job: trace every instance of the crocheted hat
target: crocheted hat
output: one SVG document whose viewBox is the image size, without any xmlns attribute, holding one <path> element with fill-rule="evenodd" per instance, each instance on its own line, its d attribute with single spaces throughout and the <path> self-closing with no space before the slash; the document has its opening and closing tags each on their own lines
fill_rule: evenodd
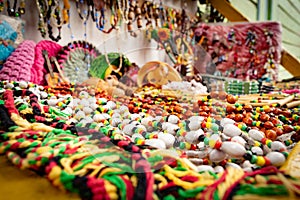
<svg viewBox="0 0 300 200">
<path fill-rule="evenodd" d="M 29 82 L 31 77 L 30 72 L 34 62 L 34 58 L 35 48 L 36 43 L 30 40 L 26 40 L 21 43 L 13 53 L 9 56 L 4 64 L 2 69 L 0 72 L 0 80 L 19 81 L 23 80 Z"/>
<path fill-rule="evenodd" d="M 47 40 L 42 40 L 36 45 L 35 50 L 35 58 L 33 66 L 31 70 L 31 82 L 42 85 L 45 85 L 46 83 L 45 79 L 45 75 L 47 72 L 44 66 L 44 60 L 42 52 L 43 50 L 47 50 L 48 52 L 49 57 L 56 56 L 59 51 L 61 50 L 62 46 L 55 42 Z"/>
<path fill-rule="evenodd" d="M 2 68 L 4 63 L 9 56 L 15 49 L 14 45 L 13 45 L 17 37 L 17 33 L 16 32 L 7 21 L 3 20 L 1 21 L 0 22 L 0 71 Z"/>
</svg>

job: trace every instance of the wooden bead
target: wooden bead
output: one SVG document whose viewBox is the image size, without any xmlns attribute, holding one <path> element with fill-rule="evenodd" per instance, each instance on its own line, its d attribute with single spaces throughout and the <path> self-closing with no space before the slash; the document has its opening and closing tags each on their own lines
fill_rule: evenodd
<svg viewBox="0 0 300 200">
<path fill-rule="evenodd" d="M 238 114 L 240 113 L 236 114 L 234 118 L 236 122 L 241 122 L 242 121 L 244 117 L 243 114 Z"/>
<path fill-rule="evenodd" d="M 232 104 L 236 103 L 237 99 L 237 98 L 230 94 L 229 93 L 226 97 L 227 102 L 231 104 Z"/>
<path fill-rule="evenodd" d="M 268 121 L 267 120 L 264 124 L 264 126 L 266 129 L 270 129 L 274 128 L 274 124 L 272 122 Z"/>
<path fill-rule="evenodd" d="M 264 122 L 269 121 L 270 117 L 268 114 L 262 113 L 261 114 L 259 118 L 260 120 Z"/>
<path fill-rule="evenodd" d="M 276 131 L 275 131 L 271 129 L 267 130 L 266 130 L 265 134 L 267 138 L 274 141 L 275 139 L 276 141 L 277 136 Z"/>
</svg>

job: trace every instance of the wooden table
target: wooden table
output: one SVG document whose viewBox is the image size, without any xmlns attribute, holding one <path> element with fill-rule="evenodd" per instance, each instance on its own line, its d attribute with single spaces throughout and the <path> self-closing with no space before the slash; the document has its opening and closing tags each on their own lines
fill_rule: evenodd
<svg viewBox="0 0 300 200">
<path fill-rule="evenodd" d="M 34 199 L 43 200 L 75 200 L 80 199 L 77 194 L 65 193 L 54 187 L 46 177 L 42 177 L 38 175 L 34 172 L 27 170 L 22 170 L 13 165 L 5 156 L 1 155 L 0 158 L 0 189 L 1 199 L 12 200 L 22 199 L 23 200 L 36 200 Z"/>
</svg>

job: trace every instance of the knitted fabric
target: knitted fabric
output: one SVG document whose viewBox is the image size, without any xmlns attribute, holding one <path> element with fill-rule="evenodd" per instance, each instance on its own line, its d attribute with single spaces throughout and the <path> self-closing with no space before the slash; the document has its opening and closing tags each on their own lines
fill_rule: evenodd
<svg viewBox="0 0 300 200">
<path fill-rule="evenodd" d="M 91 64 L 96 57 L 100 54 L 96 48 L 91 44 L 87 42 L 83 41 L 75 41 L 72 43 L 70 43 L 62 48 L 62 51 L 59 52 L 57 57 L 60 65 L 64 72 L 64 74 L 70 81 L 75 82 L 82 82 L 88 79 L 89 77 L 89 69 Z"/>
<path fill-rule="evenodd" d="M 13 45 L 17 37 L 17 34 L 11 26 L 7 21 L 3 20 L 4 21 L 0 21 L 0 70 L 2 67 L 4 62 L 15 49 L 15 48 Z"/>
<path fill-rule="evenodd" d="M 47 50 L 48 52 L 49 57 L 56 56 L 59 51 L 61 50 L 62 46 L 55 42 L 46 40 L 42 40 L 36 45 L 35 50 L 35 58 L 33 66 L 31 70 L 31 82 L 38 84 L 45 85 L 46 81 L 45 80 L 45 75 L 47 72 L 44 66 L 44 60 L 42 52 L 43 50 Z"/>
<path fill-rule="evenodd" d="M 30 76 L 31 78 L 30 72 L 34 62 L 34 55 L 35 51 L 34 50 L 36 43 L 30 40 L 24 40 L 18 47 L 8 58 L 4 64 L 2 69 L 0 72 L 0 80 L 19 81 L 30 81 Z"/>
</svg>

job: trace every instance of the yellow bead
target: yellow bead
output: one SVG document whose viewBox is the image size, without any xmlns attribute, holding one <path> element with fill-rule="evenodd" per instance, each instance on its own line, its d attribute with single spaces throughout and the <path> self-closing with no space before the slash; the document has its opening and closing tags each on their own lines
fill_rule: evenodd
<svg viewBox="0 0 300 200">
<path fill-rule="evenodd" d="M 244 108 L 242 106 L 238 106 L 236 110 L 239 111 L 240 111 Z"/>
<path fill-rule="evenodd" d="M 254 141 L 254 146 L 258 147 L 259 145 L 260 147 L 260 142 L 256 141 Z"/>
<path fill-rule="evenodd" d="M 238 128 L 241 129 L 242 128 L 242 124 L 238 124 Z"/>
<path fill-rule="evenodd" d="M 259 127 L 260 127 L 261 122 L 259 121 L 257 121 L 256 126 Z"/>
<path fill-rule="evenodd" d="M 265 164 L 265 159 L 261 156 L 257 156 L 257 159 L 256 164 L 259 166 L 264 166 Z"/>
<path fill-rule="evenodd" d="M 268 105 L 266 105 L 262 107 L 264 108 L 262 109 L 266 110 L 270 108 Z"/>
<path fill-rule="evenodd" d="M 187 150 L 191 149 L 191 144 L 190 143 L 186 143 L 185 146 L 185 147 Z"/>
<path fill-rule="evenodd" d="M 268 139 L 266 141 L 266 145 L 268 145 L 269 147 L 269 145 L 272 141 Z"/>
<path fill-rule="evenodd" d="M 213 123 L 207 122 L 206 124 L 206 128 L 210 129 L 212 124 Z"/>
<path fill-rule="evenodd" d="M 210 140 L 209 142 L 209 146 L 212 148 L 214 148 L 216 141 L 214 140 Z"/>
</svg>

